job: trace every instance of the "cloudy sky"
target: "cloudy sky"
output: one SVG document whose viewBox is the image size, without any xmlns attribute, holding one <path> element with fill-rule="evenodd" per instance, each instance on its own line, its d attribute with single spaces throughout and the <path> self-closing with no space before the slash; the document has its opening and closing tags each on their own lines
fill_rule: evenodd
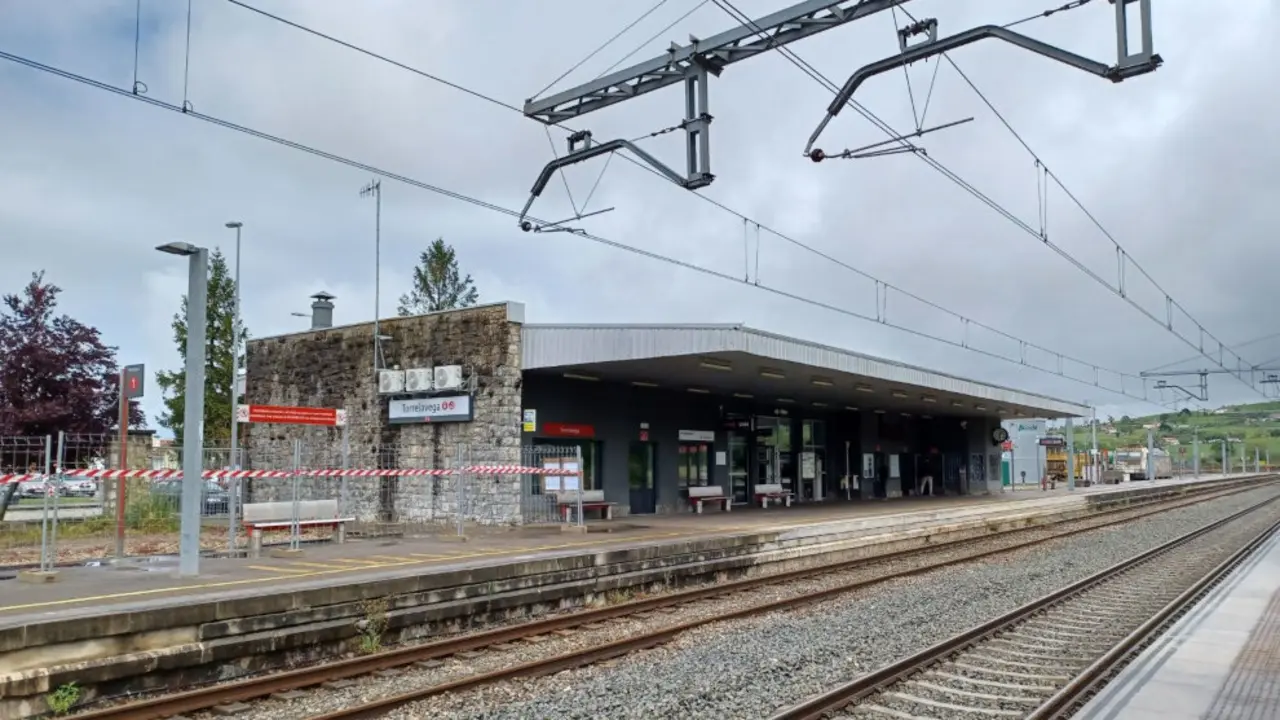
<svg viewBox="0 0 1280 720">
<path fill-rule="evenodd" d="M 1016 337 L 1106 368 L 1132 373 L 1196 354 L 1164 327 L 1166 300 L 1134 267 L 1126 272 L 1126 290 L 1154 320 L 912 155 L 810 163 L 800 153 L 832 95 L 774 51 L 731 66 L 711 85 L 713 185 L 694 195 L 615 157 L 586 209 L 616 208 L 580 223 L 593 234 L 848 311 L 837 311 L 567 235 L 521 233 L 513 218 L 393 180 L 384 181 L 381 306 L 390 315 L 420 249 L 438 235 L 453 244 L 485 301 L 520 300 L 534 322 L 736 322 L 1099 406 L 1100 414 L 1152 412 L 1156 406 L 857 318 L 877 315 L 876 283 L 849 267 Z M 124 362 L 145 362 L 151 370 L 177 364 L 169 324 L 186 284 L 184 264 L 151 248 L 174 238 L 232 250 L 226 220 L 244 221 L 243 292 L 246 323 L 256 337 L 304 328 L 310 293 L 333 292 L 338 323 L 368 320 L 374 311 L 373 204 L 357 195 L 374 174 L 10 62 L 0 61 L 0 290 L 13 293 L 37 269 L 64 289 L 62 310 L 99 328 Z M 1205 2 L 1156 2 L 1155 43 L 1167 64 L 1156 72 L 1117 85 L 992 40 L 957 51 L 952 57 L 1082 205 L 1186 311 L 1229 346 L 1274 332 L 1280 247 L 1274 237 L 1280 144 L 1268 139 L 1274 104 L 1260 88 L 1278 86 L 1280 16 L 1269 0 L 1236 0 L 1228 13 Z M 137 76 L 148 98 L 215 117 L 508 208 L 518 209 L 552 150 L 543 126 L 511 111 L 220 0 L 194 0 L 188 47 L 187 1 L 142 0 L 139 26 L 133 0 L 0 0 L 0 49 L 128 91 Z M 517 106 L 655 4 L 650 0 L 347 0 L 255 0 L 250 4 Z M 936 74 L 924 126 L 975 118 L 920 140 L 927 152 L 1037 231 L 1041 226 L 1034 159 L 945 61 Z M 627 65 L 737 25 L 716 2 L 669 0 L 551 90 L 587 82 L 629 54 Z M 895 17 L 886 12 L 791 46 L 804 60 L 839 83 L 858 67 L 896 52 Z M 1116 251 L 1108 237 L 1051 182 L 1046 197 L 1048 239 L 1105 282 L 1116 283 Z M 1017 29 L 1108 64 L 1116 61 L 1112 5 L 1099 1 Z M 575 120 L 601 140 L 640 136 L 680 122 L 684 101 L 674 86 Z M 943 36 L 986 23 L 1003 24 L 1057 4 L 1024 0 L 915 0 L 905 6 L 917 17 L 937 17 Z M 917 126 L 901 71 L 870 79 L 855 97 L 900 132 Z M 892 290 L 887 301 L 887 323 L 960 342 L 963 323 Z M 830 151 L 880 142 L 886 135 L 848 109 L 827 130 L 820 145 Z M 535 216 L 556 220 L 575 213 L 558 178 L 534 207 Z M 570 169 L 565 176 L 579 207 L 605 165 L 600 160 Z M 669 133 L 642 144 L 663 161 L 683 168 L 682 133 Z M 1019 343 L 970 327 L 968 344 L 1017 359 Z M 1260 397 L 1229 377 L 1215 377 L 1210 405 Z M 909 70 L 917 107 L 929 90 L 937 59 Z M 1280 356 L 1279 337 L 1240 348 L 1252 364 Z M 783 7 L 780 0 L 737 0 L 733 5 L 755 18 Z M 704 199 L 712 199 L 795 241 L 756 228 Z M 1175 328 L 1194 340 L 1196 326 L 1177 312 Z M 1067 362 L 1063 370 L 1091 381 L 1094 370 Z M 1033 353 L 1028 359 L 1056 372 L 1054 356 Z M 153 392 L 145 407 L 152 418 L 161 405 Z"/>
</svg>

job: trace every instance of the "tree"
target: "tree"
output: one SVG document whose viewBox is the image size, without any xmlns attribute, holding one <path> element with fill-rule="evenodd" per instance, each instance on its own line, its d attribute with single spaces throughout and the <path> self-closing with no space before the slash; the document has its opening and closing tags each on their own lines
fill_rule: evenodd
<svg viewBox="0 0 1280 720">
<path fill-rule="evenodd" d="M 206 348 L 204 414 L 204 439 L 206 447 L 229 444 L 232 415 L 230 391 L 232 379 L 233 356 L 235 281 L 229 274 L 226 259 L 218 248 L 211 251 L 206 310 Z M 157 383 L 165 393 L 165 411 L 159 418 L 160 423 L 174 432 L 177 442 L 182 440 L 184 429 L 186 379 L 185 368 L 187 337 L 186 317 L 188 298 L 184 294 L 179 312 L 175 314 L 172 325 L 175 340 L 182 363 L 178 370 L 157 372 Z M 241 343 L 248 339 L 248 331 L 241 327 Z"/>
<path fill-rule="evenodd" d="M 60 431 L 71 433 L 107 433 L 118 426 L 119 381 L 116 348 L 104 345 L 98 330 L 85 325 L 66 315 L 55 315 L 59 287 L 45 281 L 42 271 L 35 273 L 21 295 L 5 295 L 0 313 L 0 435 L 49 436 Z M 145 428 L 145 416 L 136 402 L 130 402 L 129 426 Z"/>
<path fill-rule="evenodd" d="M 413 286 L 410 292 L 401 296 L 397 314 L 404 316 L 474 306 L 478 299 L 478 292 L 474 285 L 471 275 L 462 276 L 459 269 L 455 250 L 438 237 L 420 256 L 419 263 L 413 274 Z"/>
<path fill-rule="evenodd" d="M 119 377 L 114 348 L 103 345 L 98 331 L 65 315 L 54 316 L 60 288 L 44 281 L 44 271 L 34 273 L 21 295 L 5 295 L 0 313 L 0 436 L 49 436 L 59 432 L 104 434 L 119 425 Z M 30 457 L 8 457 L 0 447 L 0 471 L 26 472 Z M 19 485 L 8 482 L 0 492 L 0 519 L 2 521 Z M 136 402 L 130 401 L 127 420 L 130 427 L 145 427 L 145 416 Z"/>
</svg>

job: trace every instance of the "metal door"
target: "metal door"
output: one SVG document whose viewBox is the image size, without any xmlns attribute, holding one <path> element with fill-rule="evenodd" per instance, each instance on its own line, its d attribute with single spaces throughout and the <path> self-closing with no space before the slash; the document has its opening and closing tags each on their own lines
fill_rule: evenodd
<svg viewBox="0 0 1280 720">
<path fill-rule="evenodd" d="M 631 514 L 652 514 L 656 512 L 656 488 L 654 478 L 654 461 L 655 453 L 654 444 L 650 442 L 632 441 L 629 448 L 629 497 Z"/>
</svg>

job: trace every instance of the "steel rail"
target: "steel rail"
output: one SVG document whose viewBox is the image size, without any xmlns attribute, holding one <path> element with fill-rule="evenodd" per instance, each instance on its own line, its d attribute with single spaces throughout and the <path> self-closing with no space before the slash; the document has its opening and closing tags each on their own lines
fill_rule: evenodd
<svg viewBox="0 0 1280 720">
<path fill-rule="evenodd" d="M 987 638 L 1019 624 L 1048 608 L 1070 599 L 1148 561 L 1218 529 L 1244 516 L 1257 511 L 1280 500 L 1279 495 L 1202 526 L 1168 542 L 1122 561 L 1079 581 L 1073 583 L 1000 616 L 840 686 L 776 713 L 769 720 L 820 720 L 854 703 L 881 692 L 894 685 L 961 651 L 971 648 Z M 1262 534 L 1275 532 L 1274 525 Z"/>
<path fill-rule="evenodd" d="M 802 595 L 731 611 L 714 617 L 702 618 L 666 627 L 647 633 L 544 659 L 535 660 L 495 671 L 376 700 L 361 705 L 314 716 L 310 720 L 359 720 L 382 717 L 392 710 L 444 693 L 461 691 L 516 678 L 544 676 L 613 658 L 666 643 L 683 633 L 704 625 L 789 609 L 810 604 L 862 588 L 955 565 L 1010 552 L 1135 519 L 1127 518 L 1100 525 L 1067 531 L 1009 548 L 1000 548 L 942 562 L 883 575 L 874 579 L 858 581 Z M 1280 499 L 1273 498 L 1251 508 L 1247 512 Z M 1238 513 L 1221 522 L 1229 521 L 1243 513 Z"/>
<path fill-rule="evenodd" d="M 1008 537 L 1051 526 L 1030 525 L 998 533 L 917 548 L 901 552 L 843 561 L 672 593 L 480 632 L 302 668 L 101 708 L 76 715 L 74 720 L 156 720 L 199 711 L 224 704 L 247 701 L 276 693 L 316 686 L 335 680 L 347 679 L 535 636 L 706 599 L 715 599 L 758 588 L 928 554 L 978 540 Z M 678 634 L 701 625 L 799 606 L 893 579 L 906 577 L 1140 519 L 1203 501 L 1246 492 L 1277 481 L 1274 476 L 1252 477 L 1220 484 L 1193 487 L 1186 493 L 1130 503 L 1056 523 L 1078 522 L 1153 507 L 1141 513 L 1106 522 L 1056 533 L 1008 548 L 998 548 L 819 591 L 664 628 L 653 633 L 423 689 L 379 701 L 381 711 L 430 696 L 474 687 L 514 677 L 543 674 L 588 664 L 665 643 Z M 358 714 L 332 715 L 336 717 L 377 717 Z"/>
<path fill-rule="evenodd" d="M 1027 716 L 1026 720 L 1049 720 L 1068 717 L 1108 682 L 1111 677 L 1157 637 L 1162 634 L 1239 566 L 1253 553 L 1280 531 L 1280 520 L 1230 556 L 1123 639 L 1103 656 L 1069 681 L 1067 685 Z"/>
</svg>

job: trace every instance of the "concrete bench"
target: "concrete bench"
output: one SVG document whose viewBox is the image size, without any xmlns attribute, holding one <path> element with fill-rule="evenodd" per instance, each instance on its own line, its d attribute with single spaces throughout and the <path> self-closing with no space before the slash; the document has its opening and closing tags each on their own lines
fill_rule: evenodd
<svg viewBox="0 0 1280 720">
<path fill-rule="evenodd" d="M 293 527 L 294 504 L 291 500 L 277 502 L 247 503 L 242 506 L 242 523 L 249 536 L 249 557 L 254 558 L 260 557 L 262 548 L 262 537 L 265 531 L 289 530 Z M 299 501 L 297 515 L 299 528 L 328 527 L 334 529 L 334 541 L 342 544 L 345 540 L 345 523 L 354 522 L 354 518 L 337 518 L 338 503 L 336 499 Z"/>
<path fill-rule="evenodd" d="M 567 490 L 554 493 L 557 505 L 564 522 L 568 522 L 574 509 L 578 508 L 579 498 L 581 494 L 581 507 L 584 513 L 588 510 L 600 510 L 605 520 L 612 520 L 612 509 L 616 504 L 605 500 L 603 490 Z"/>
<path fill-rule="evenodd" d="M 702 514 L 704 504 L 712 504 L 719 503 L 722 510 L 727 512 L 731 510 L 731 502 L 721 486 L 690 486 L 688 490 L 688 499 L 697 514 Z"/>
<path fill-rule="evenodd" d="M 754 496 L 761 504 L 761 508 L 767 508 L 770 500 L 779 500 L 787 507 L 791 506 L 793 493 L 783 489 L 782 484 L 759 484 L 754 487 L 753 492 Z"/>
</svg>

